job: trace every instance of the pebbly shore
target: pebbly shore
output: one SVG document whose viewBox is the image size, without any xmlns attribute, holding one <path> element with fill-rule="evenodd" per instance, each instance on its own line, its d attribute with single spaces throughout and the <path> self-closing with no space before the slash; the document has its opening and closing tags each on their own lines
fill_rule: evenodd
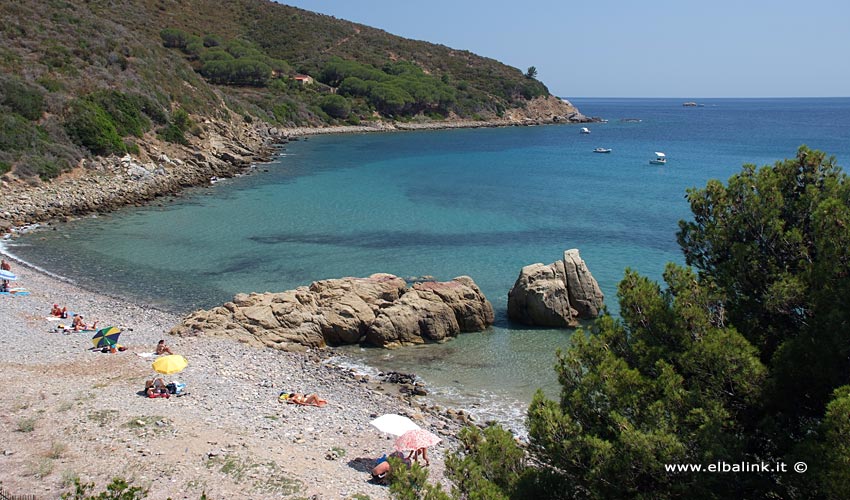
<svg viewBox="0 0 850 500">
<path fill-rule="evenodd" d="M 368 470 L 374 458 L 392 450 L 392 440 L 368 425 L 371 419 L 385 413 L 403 413 L 444 439 L 431 453 L 431 477 L 441 481 L 444 469 L 442 453 L 453 446 L 459 423 L 442 411 L 400 394 L 393 384 L 382 384 L 328 363 L 323 352 L 292 353 L 257 348 L 226 338 L 168 336 L 166 332 L 181 318 L 152 308 L 95 293 L 13 262 L 20 284 L 32 292 L 29 296 L 0 296 L 0 379 L 5 390 L 0 393 L 0 436 L 0 486 L 17 495 L 31 494 L 39 498 L 57 498 L 72 487 L 75 478 L 103 486 L 118 476 L 150 489 L 149 499 L 198 498 L 205 492 L 208 498 L 351 498 L 362 494 L 374 499 L 389 498 L 386 487 L 370 484 Z M 190 361 L 187 370 L 168 378 L 186 383 L 189 395 L 152 400 L 143 396 L 144 381 L 152 377 L 151 358 L 138 356 L 152 351 L 161 338 Z M 92 333 L 57 333 L 47 314 L 54 302 L 84 314 L 86 321 L 99 320 L 98 327 L 116 325 L 123 331 L 119 341 L 128 350 L 112 354 L 90 350 Z M 283 390 L 316 392 L 330 402 L 323 409 L 278 403 L 278 394 Z"/>
</svg>

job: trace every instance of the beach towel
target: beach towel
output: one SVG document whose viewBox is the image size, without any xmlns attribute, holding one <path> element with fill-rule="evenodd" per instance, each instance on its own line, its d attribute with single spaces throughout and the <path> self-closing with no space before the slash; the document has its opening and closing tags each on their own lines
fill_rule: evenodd
<svg viewBox="0 0 850 500">
<path fill-rule="evenodd" d="M 144 358 L 151 358 L 156 356 L 156 353 L 152 352 L 147 352 L 143 353 L 134 353 L 138 356 Z"/>
</svg>

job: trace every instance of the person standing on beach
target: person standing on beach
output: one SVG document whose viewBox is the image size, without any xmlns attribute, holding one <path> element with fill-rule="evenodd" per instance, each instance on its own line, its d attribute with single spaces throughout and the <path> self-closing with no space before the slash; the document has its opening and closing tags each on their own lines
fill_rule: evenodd
<svg viewBox="0 0 850 500">
<path fill-rule="evenodd" d="M 3 262 L 0 262 L 0 270 L 4 270 L 12 272 L 11 271 L 11 267 L 9 263 L 4 259 L 0 259 Z"/>
</svg>

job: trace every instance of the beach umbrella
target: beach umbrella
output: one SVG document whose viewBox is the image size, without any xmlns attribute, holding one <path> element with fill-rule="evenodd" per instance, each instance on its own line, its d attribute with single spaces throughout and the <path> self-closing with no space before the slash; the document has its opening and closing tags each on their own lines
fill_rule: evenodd
<svg viewBox="0 0 850 500">
<path fill-rule="evenodd" d="M 416 450 L 420 448 L 426 448 L 434 445 L 440 442 L 441 438 L 430 432 L 424 429 L 414 429 L 406 432 L 394 441 L 394 449 L 401 452 L 409 450 Z"/>
<path fill-rule="evenodd" d="M 152 368 L 157 372 L 161 374 L 170 375 L 178 373 L 184 369 L 185 369 L 188 364 L 186 358 L 181 355 L 168 355 L 166 356 L 162 356 L 152 363 Z"/>
<path fill-rule="evenodd" d="M 113 326 L 109 326 L 98 330 L 92 338 L 92 342 L 95 348 L 112 347 L 116 345 L 121 332 L 119 328 Z"/>
<path fill-rule="evenodd" d="M 395 414 L 385 414 L 371 421 L 370 424 L 382 432 L 396 436 L 401 436 L 407 431 L 420 429 L 419 426 L 407 417 Z"/>
<path fill-rule="evenodd" d="M 13 273 L 11 271 L 5 270 L 0 270 L 0 280 L 12 281 L 16 281 L 17 280 L 17 276 Z"/>
</svg>

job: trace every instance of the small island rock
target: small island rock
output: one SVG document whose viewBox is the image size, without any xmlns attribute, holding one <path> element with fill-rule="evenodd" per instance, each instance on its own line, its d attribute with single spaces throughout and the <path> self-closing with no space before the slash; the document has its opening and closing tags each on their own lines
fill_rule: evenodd
<svg viewBox="0 0 850 500">
<path fill-rule="evenodd" d="M 540 263 L 524 266 L 508 296 L 508 315 L 511 320 L 528 325 L 563 328 L 578 326 L 578 319 L 592 319 L 597 317 L 602 309 L 604 297 L 596 281 L 581 258 L 577 249 L 565 250 L 563 260 L 547 265 Z"/>
</svg>

